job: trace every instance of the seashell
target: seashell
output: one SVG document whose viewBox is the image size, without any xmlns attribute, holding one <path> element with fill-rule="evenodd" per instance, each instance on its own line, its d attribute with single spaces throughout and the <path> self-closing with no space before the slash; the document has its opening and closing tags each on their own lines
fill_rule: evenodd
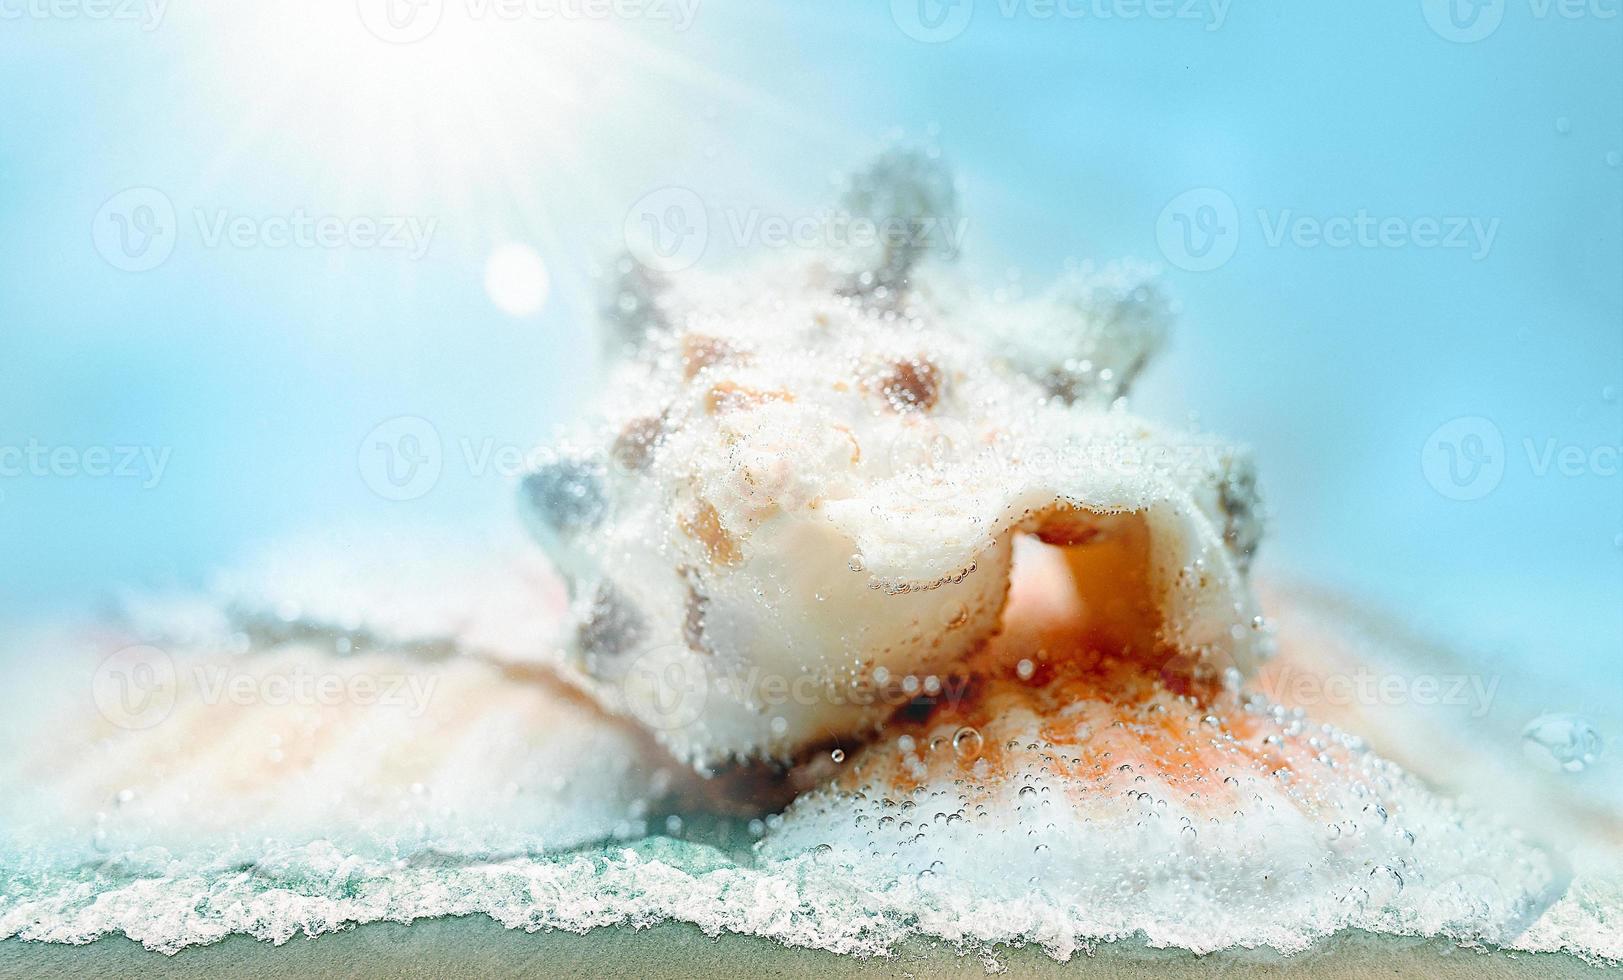
<svg viewBox="0 0 1623 980">
<path fill-rule="evenodd" d="M 936 678 L 950 674 L 997 633 L 1018 554 L 1037 548 L 1057 550 L 1091 637 L 1200 692 L 1254 669 L 1266 639 L 1245 626 L 1258 616 L 1246 573 L 1261 527 L 1249 456 L 1215 439 L 1169 431 L 1128 414 L 1119 401 L 1165 335 L 1170 308 L 1140 266 L 1084 267 L 1035 299 L 996 299 L 972 294 L 936 251 L 919 243 L 880 255 L 833 254 L 765 262 L 740 274 L 658 278 L 621 263 L 612 289 L 611 350 L 625 352 L 609 368 L 594 421 L 524 483 L 523 504 L 538 538 L 571 583 L 574 622 L 563 633 L 568 675 L 610 711 L 637 718 L 676 756 L 706 772 L 742 763 L 790 763 L 835 741 L 859 745 Z M 919 233 L 957 215 L 951 182 L 924 157 L 887 157 L 852 184 L 864 214 Z"/>
</svg>

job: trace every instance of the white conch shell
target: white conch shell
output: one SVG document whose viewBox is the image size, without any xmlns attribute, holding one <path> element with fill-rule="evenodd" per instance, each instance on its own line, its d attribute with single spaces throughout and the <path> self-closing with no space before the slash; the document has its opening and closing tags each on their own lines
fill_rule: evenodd
<svg viewBox="0 0 1623 980">
<path fill-rule="evenodd" d="M 574 618 L 564 642 L 576 679 L 610 710 L 638 716 L 675 755 L 705 770 L 755 760 L 791 761 L 812 746 L 864 736 L 914 697 L 938 695 L 942 679 L 998 629 L 1018 536 L 1029 533 L 1075 552 L 1082 599 L 1099 603 L 1102 641 L 1138 644 L 1148 664 L 1211 678 L 1251 669 L 1263 643 L 1245 573 L 1258 528 L 1252 471 L 1245 455 L 1209 438 L 1170 434 L 1125 413 L 1117 398 L 1165 333 L 1166 305 L 1140 269 L 1124 266 L 1084 270 L 1036 300 L 998 302 L 966 296 L 947 275 L 910 255 L 900 271 L 892 255 L 874 276 L 842 270 L 839 258 L 779 263 L 732 279 L 693 274 L 669 282 L 625 262 L 611 310 L 630 355 L 614 367 L 600 397 L 605 429 L 570 443 L 526 481 L 526 497 L 537 535 L 572 582 Z M 1138 635 L 1119 626 L 1134 615 L 1145 621 Z M 1089 569 L 1090 548 L 1109 559 Z M 1145 609 L 1104 611 L 1135 600 Z"/>
</svg>

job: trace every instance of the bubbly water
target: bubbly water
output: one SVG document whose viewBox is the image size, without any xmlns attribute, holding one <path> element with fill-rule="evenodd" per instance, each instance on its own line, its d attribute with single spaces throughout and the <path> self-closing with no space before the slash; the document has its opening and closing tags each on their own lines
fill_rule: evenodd
<svg viewBox="0 0 1623 980">
<path fill-rule="evenodd" d="M 848 954 L 883 954 L 910 936 L 939 938 L 969 949 L 1034 942 L 1061 959 L 1097 942 L 1130 937 L 1196 951 L 1260 945 L 1291 953 L 1346 928 L 1619 958 L 1623 895 L 1614 846 L 1555 847 L 1525 837 L 1479 807 L 1452 803 L 1342 732 L 1251 696 L 1222 721 L 1165 694 L 1123 720 L 1108 705 L 1074 704 L 1061 729 L 1015 707 L 980 727 L 927 728 L 826 760 L 837 775 L 780 814 L 732 818 L 707 815 L 706 787 L 561 688 L 528 674 L 535 609 L 559 612 L 556 587 L 535 575 L 504 604 L 494 583 L 537 572 L 533 554 L 478 570 L 472 560 L 388 558 L 395 587 L 336 600 L 322 562 L 304 548 L 304 586 L 285 576 L 274 590 L 239 581 L 214 602 L 149 605 L 131 615 L 174 697 L 156 722 L 109 698 L 109 674 L 133 663 L 104 658 L 109 636 L 45 635 L 14 641 L 24 658 L 10 672 L 34 693 L 8 717 L 0 859 L 0 936 L 78 943 L 119 932 L 166 953 L 238 932 L 277 942 L 361 922 L 482 913 L 512 928 L 584 930 L 674 920 Z M 1161 766 L 1150 748 L 1163 727 L 1200 749 L 1201 767 Z M 1598 840 L 1618 819 L 1615 812 L 1590 814 Z M 433 609 L 481 609 L 456 620 Z M 501 651 L 484 639 L 520 638 Z M 321 698 L 322 683 L 346 698 Z"/>
</svg>

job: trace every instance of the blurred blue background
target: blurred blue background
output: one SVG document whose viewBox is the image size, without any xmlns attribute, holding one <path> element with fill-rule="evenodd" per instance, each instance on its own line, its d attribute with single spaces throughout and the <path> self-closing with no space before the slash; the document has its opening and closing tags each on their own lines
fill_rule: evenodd
<svg viewBox="0 0 1623 980">
<path fill-rule="evenodd" d="M 1140 389 L 1139 411 L 1227 434 L 1256 447 L 1273 513 L 1264 569 L 1366 597 L 1491 658 L 1532 666 L 1584 702 L 1620 694 L 1623 633 L 1623 39 L 1616 1 L 1560 7 L 1537 0 L 1329 5 L 1223 0 L 976 0 L 765 4 L 748 0 L 536 0 L 527 10 L 472 0 L 197 5 L 2 2 L 0 20 L 0 451 L 0 617 L 13 622 L 92 609 L 118 590 L 195 586 L 260 542 L 311 529 L 373 523 L 484 530 L 509 518 L 512 480 L 484 451 L 533 446 L 593 392 L 593 265 L 619 248 L 629 209 L 649 190 L 680 185 L 726 213 L 810 214 L 830 199 L 831 173 L 860 163 L 897 134 L 937 142 L 963 178 L 966 265 L 990 284 L 1014 276 L 1036 287 L 1072 258 L 1135 256 L 1161 262 L 1183 312 L 1173 345 Z M 380 491 L 366 455 L 382 433 L 439 439 L 438 468 L 404 494 Z M 274 219 L 335 219 L 337 242 L 281 242 Z M 354 218 L 426 232 L 422 250 L 370 242 Z M 1386 223 L 1384 237 L 1323 242 L 1360 215 Z M 705 263 L 726 261 L 722 219 L 714 218 Z"/>
</svg>

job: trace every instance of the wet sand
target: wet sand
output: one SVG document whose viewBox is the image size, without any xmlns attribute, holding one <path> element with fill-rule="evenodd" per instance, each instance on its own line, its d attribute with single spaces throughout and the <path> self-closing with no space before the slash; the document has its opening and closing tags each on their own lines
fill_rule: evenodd
<svg viewBox="0 0 1623 980">
<path fill-rule="evenodd" d="M 313 938 L 298 938 L 278 946 L 237 935 L 211 946 L 189 948 L 172 957 L 150 951 L 120 936 L 80 946 L 0 941 L 0 976 L 53 979 L 153 976 L 188 978 L 247 977 L 439 978 L 589 976 L 635 980 L 703 976 L 855 978 L 984 977 L 994 971 L 1022 977 L 1199 978 L 1268 978 L 1306 977 L 1353 980 L 1412 976 L 1440 980 L 1491 980 L 1495 978 L 1602 978 L 1618 974 L 1564 954 L 1509 953 L 1461 948 L 1445 942 L 1348 933 L 1294 957 L 1259 950 L 1197 957 L 1181 950 L 1153 950 L 1129 943 L 1103 944 L 1062 964 L 1036 948 L 998 950 L 992 963 L 977 953 L 960 955 L 945 943 L 913 942 L 889 958 L 851 958 L 814 950 L 790 949 L 764 939 L 729 934 L 714 940 L 689 924 L 667 923 L 641 930 L 601 929 L 584 934 L 512 931 L 483 916 L 422 920 L 412 924 L 375 923 Z"/>
</svg>

